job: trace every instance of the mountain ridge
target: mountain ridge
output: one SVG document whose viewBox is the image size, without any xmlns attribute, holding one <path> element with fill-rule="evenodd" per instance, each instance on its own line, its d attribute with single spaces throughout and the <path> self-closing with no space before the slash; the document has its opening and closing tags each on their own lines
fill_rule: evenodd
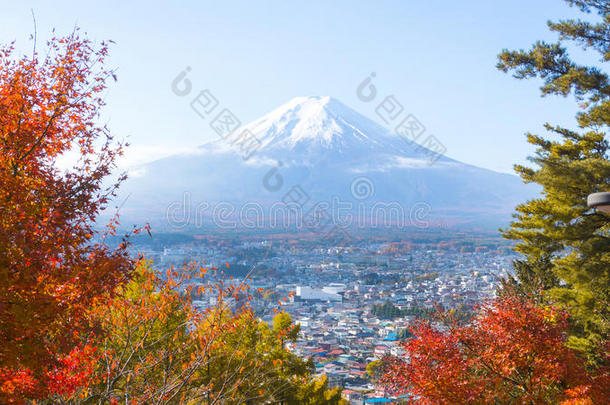
<svg viewBox="0 0 610 405">
<path fill-rule="evenodd" d="M 218 139 L 200 146 L 191 154 L 178 154 L 145 165 L 143 175 L 128 180 L 123 188 L 132 194 L 126 210 L 128 215 L 143 214 L 155 219 L 167 214 L 167 207 L 188 195 L 192 203 L 218 204 L 223 202 L 238 205 L 257 204 L 264 208 L 283 200 L 289 191 L 298 185 L 311 201 L 328 201 L 335 199 L 370 210 L 381 204 L 398 204 L 407 212 L 413 205 L 426 204 L 429 208 L 429 219 L 445 223 L 468 224 L 484 224 L 495 227 L 506 224 L 516 204 L 534 196 L 536 191 L 524 185 L 518 177 L 466 164 L 444 156 L 436 156 L 434 161 L 430 161 L 430 151 L 415 143 L 411 143 L 331 97 L 308 96 L 295 98 L 233 132 L 237 136 L 247 133 L 259 142 L 260 147 L 246 158 L 240 155 L 235 138 Z M 363 180 L 373 192 L 365 199 L 354 194 L 353 182 Z M 281 187 L 269 187 L 264 182 L 271 177 L 281 178 Z"/>
</svg>

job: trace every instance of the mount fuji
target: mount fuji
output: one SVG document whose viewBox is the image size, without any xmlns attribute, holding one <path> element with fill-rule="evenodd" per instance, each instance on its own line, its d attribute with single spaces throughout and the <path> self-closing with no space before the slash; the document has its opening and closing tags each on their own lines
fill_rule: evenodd
<svg viewBox="0 0 610 405">
<path fill-rule="evenodd" d="M 222 204 L 224 217 L 237 216 L 247 207 L 248 212 L 259 210 L 267 220 L 268 208 L 299 197 L 311 204 L 323 201 L 343 203 L 348 211 L 372 211 L 375 205 L 399 205 L 407 217 L 414 207 L 425 207 L 426 224 L 496 227 L 507 223 L 516 204 L 536 196 L 537 189 L 524 185 L 518 177 L 472 166 L 435 153 L 390 131 L 331 97 L 312 96 L 295 98 L 260 118 L 217 139 L 185 153 L 173 155 L 139 167 L 137 173 L 124 183 L 120 189 L 131 195 L 120 212 L 123 218 L 167 223 L 168 214 L 181 216 L 190 224 L 218 214 L 215 210 Z M 183 212 L 176 214 L 176 203 L 181 203 Z"/>
</svg>

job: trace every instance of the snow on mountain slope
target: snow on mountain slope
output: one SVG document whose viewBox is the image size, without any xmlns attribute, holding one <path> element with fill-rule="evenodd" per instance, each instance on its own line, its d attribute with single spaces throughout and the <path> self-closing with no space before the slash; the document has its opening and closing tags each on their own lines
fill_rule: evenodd
<svg viewBox="0 0 610 405">
<path fill-rule="evenodd" d="M 124 210 L 129 215 L 157 217 L 165 215 L 167 206 L 188 196 L 190 203 L 212 205 L 224 202 L 233 204 L 237 210 L 245 204 L 257 204 L 265 208 L 281 202 L 289 191 L 297 185 L 306 192 L 309 201 L 325 201 L 338 200 L 373 209 L 376 204 L 398 204 L 407 210 L 415 204 L 427 204 L 432 217 L 443 223 L 469 223 L 484 222 L 495 226 L 506 223 L 516 204 L 535 195 L 534 188 L 524 186 L 518 177 L 471 166 L 443 156 L 431 162 L 428 150 L 405 140 L 331 97 L 310 96 L 296 98 L 234 132 L 238 135 L 248 131 L 261 145 L 247 160 L 243 158 L 231 137 L 216 140 L 203 145 L 191 153 L 170 156 L 139 168 L 144 175 L 128 180 L 122 189 L 132 194 Z M 373 190 L 365 200 L 354 197 L 353 182 L 363 178 Z M 270 178 L 277 183 L 269 187 Z"/>
<path fill-rule="evenodd" d="M 253 158 L 281 159 L 286 165 L 301 165 L 310 166 L 332 158 L 334 164 L 346 159 L 351 160 L 365 156 L 374 156 L 391 158 L 417 158 L 413 147 L 408 146 L 403 140 L 386 129 L 341 103 L 337 100 L 330 97 L 309 96 L 296 98 L 242 128 L 235 131 L 236 134 L 248 129 L 260 142 L 261 146 Z M 235 147 L 229 142 L 220 139 L 202 146 L 202 150 L 221 152 L 231 152 Z"/>
</svg>

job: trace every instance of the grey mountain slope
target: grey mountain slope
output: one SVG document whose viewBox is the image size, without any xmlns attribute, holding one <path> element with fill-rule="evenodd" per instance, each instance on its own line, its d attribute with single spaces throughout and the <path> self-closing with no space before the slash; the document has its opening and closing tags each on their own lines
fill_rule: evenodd
<svg viewBox="0 0 610 405">
<path fill-rule="evenodd" d="M 193 207 L 200 206 L 195 215 L 202 217 L 213 216 L 213 210 L 221 201 L 230 204 L 238 213 L 243 204 L 258 205 L 264 208 L 276 205 L 296 185 L 309 196 L 309 204 L 336 199 L 351 204 L 352 208 L 363 207 L 369 210 L 376 204 L 399 204 L 407 216 L 413 206 L 427 205 L 430 223 L 487 225 L 493 227 L 507 223 L 515 205 L 537 194 L 534 187 L 524 185 L 518 177 L 468 165 L 444 156 L 430 165 L 429 151 L 411 144 L 331 97 L 298 97 L 235 132 L 240 135 L 246 129 L 259 140 L 262 146 L 246 161 L 240 155 L 238 146 L 220 138 L 204 145 L 190 153 L 171 156 L 140 167 L 141 176 L 130 178 L 121 189 L 131 194 L 122 211 L 122 217 L 137 220 L 162 220 L 169 206 L 174 209 L 177 202 L 186 200 L 191 221 Z M 353 198 L 352 187 L 354 181 L 365 181 L 371 188 L 371 195 L 363 199 Z M 276 185 L 277 176 L 269 171 L 275 168 L 282 181 L 282 187 L 275 191 L 269 184 Z"/>
</svg>

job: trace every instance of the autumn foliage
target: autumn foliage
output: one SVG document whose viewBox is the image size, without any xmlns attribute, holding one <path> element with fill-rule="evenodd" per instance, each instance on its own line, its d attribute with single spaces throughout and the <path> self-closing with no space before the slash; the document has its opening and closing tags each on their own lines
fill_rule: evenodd
<svg viewBox="0 0 610 405">
<path fill-rule="evenodd" d="M 115 235 L 116 218 L 102 231 L 95 230 L 95 222 L 114 196 L 123 175 L 108 181 L 123 146 L 113 141 L 106 128 L 98 125 L 107 80 L 115 75 L 104 67 L 108 44 L 95 45 L 75 31 L 67 37 L 50 39 L 44 58 L 34 51 L 32 56 L 15 57 L 13 45 L 0 49 L 0 403 L 91 403 L 106 404 L 231 403 L 281 401 L 293 403 L 339 404 L 340 389 L 329 390 L 325 379 L 312 378 L 312 365 L 286 350 L 284 342 L 296 339 L 296 328 L 288 315 L 280 315 L 272 327 L 260 320 L 249 305 L 250 296 L 247 284 L 225 284 L 222 277 L 203 283 L 207 269 L 194 264 L 160 273 L 142 258 L 134 259 L 127 252 L 129 233 L 115 249 L 105 243 L 107 235 Z M 58 160 L 69 153 L 78 156 L 71 170 L 58 170 Z M 193 307 L 193 297 L 207 300 L 201 309 Z"/>
<path fill-rule="evenodd" d="M 61 367 L 74 367 L 70 356 L 75 356 L 74 348 L 81 345 L 82 337 L 91 332 L 86 313 L 97 299 L 129 278 L 133 263 L 124 246 L 114 249 L 100 243 L 104 236 L 93 229 L 93 220 L 107 204 L 115 189 L 115 185 L 104 187 L 103 182 L 114 167 L 114 160 L 121 152 L 121 145 L 115 144 L 105 128 L 98 125 L 100 108 L 104 105 L 101 96 L 106 80 L 114 74 L 103 67 L 108 49 L 106 43 L 96 46 L 75 32 L 68 36 L 49 40 L 44 57 L 35 52 L 32 56 L 14 57 L 14 46 L 0 48 L 0 384 L 3 392 L 26 389 L 37 381 L 62 378 Z M 72 170 L 61 171 L 56 167 L 57 160 L 69 151 L 79 156 Z M 42 384 L 51 390 L 52 381 L 46 381 Z"/>
<path fill-rule="evenodd" d="M 60 357 L 53 367 L 48 367 L 42 376 L 36 376 L 30 369 L 22 368 L 17 371 L 6 369 L 0 376 L 2 383 L 0 387 L 1 399 L 6 403 L 22 403 L 25 399 L 60 398 L 72 397 L 78 391 L 89 385 L 99 358 L 96 347 L 87 344 L 82 347 L 76 347 L 67 355 Z"/>
<path fill-rule="evenodd" d="M 313 379 L 314 365 L 286 350 L 285 344 L 296 339 L 298 329 L 287 314 L 277 314 L 272 326 L 262 321 L 249 305 L 250 296 L 248 285 L 204 281 L 207 269 L 193 264 L 159 274 L 150 263 L 128 256 L 127 235 L 116 248 L 105 244 L 106 235 L 114 235 L 118 222 L 114 219 L 103 232 L 95 229 L 95 221 L 110 201 L 124 176 L 108 181 L 122 148 L 99 123 L 103 92 L 114 73 L 104 67 L 108 44 L 95 45 L 75 31 L 67 37 L 50 39 L 44 55 L 15 57 L 13 45 L 0 49 L 0 403 L 183 403 L 242 403 L 340 404 L 340 389 L 328 389 L 326 378 Z M 581 405 L 610 403 L 609 343 L 603 340 L 598 349 L 600 362 L 593 366 L 566 344 L 570 330 L 575 330 L 567 311 L 510 291 L 482 306 L 467 324 L 420 321 L 412 329 L 413 338 L 401 344 L 405 355 L 384 360 L 379 382 L 421 404 L 548 404 Z M 76 164 L 69 170 L 58 170 L 57 161 L 69 152 L 77 154 Z M 193 305 L 194 298 L 207 300 L 199 309 Z"/>
<path fill-rule="evenodd" d="M 211 352 L 221 344 L 221 335 L 235 332 L 238 321 L 248 312 L 246 307 L 233 311 L 225 306 L 224 301 L 246 291 L 249 287 L 245 285 L 225 285 L 221 282 L 207 283 L 202 282 L 208 269 L 191 264 L 178 269 L 169 268 L 166 272 L 159 274 L 152 269 L 151 263 L 142 261 L 138 266 L 133 280 L 118 288 L 110 300 L 94 307 L 91 317 L 105 333 L 97 342 L 101 355 L 93 382 L 90 386 L 83 385 L 79 396 L 97 403 L 107 403 L 127 397 L 135 403 L 172 403 L 206 399 L 210 391 L 209 384 L 201 382 L 194 384 L 198 377 L 214 360 Z M 206 293 L 219 304 L 199 310 L 193 307 L 191 293 L 194 287 L 196 294 Z M 223 397 L 234 388 L 232 384 L 219 394 Z M 241 381 L 239 375 L 235 382 Z M 67 396 L 62 399 L 72 399 Z"/>
<path fill-rule="evenodd" d="M 283 342 L 296 339 L 297 326 L 293 325 L 290 316 L 284 313 L 276 313 L 272 327 L 259 319 L 249 305 L 249 285 L 227 283 L 221 280 L 206 282 L 204 277 L 209 269 L 192 264 L 160 273 L 152 269 L 150 262 L 140 261 L 131 282 L 119 287 L 111 299 L 91 310 L 91 320 L 102 328 L 104 334 L 90 340 L 96 349 L 83 359 L 65 368 L 58 376 L 65 388 L 61 390 L 49 389 L 45 398 L 53 403 L 125 403 L 144 404 L 209 403 L 227 404 L 262 403 L 277 401 L 295 405 L 304 403 L 327 404 L 340 404 L 340 389 L 329 390 L 325 379 L 312 378 L 313 365 L 285 349 Z M 193 297 L 211 299 L 216 303 L 198 308 L 192 306 Z"/>
<path fill-rule="evenodd" d="M 551 307 L 540 307 L 525 297 L 507 294 L 481 307 L 474 320 L 466 325 L 451 325 L 442 329 L 427 321 L 418 322 L 412 330 L 415 337 L 403 344 L 405 355 L 390 361 L 382 381 L 398 393 L 410 393 L 420 398 L 414 402 L 425 404 L 559 404 L 607 404 L 610 393 L 610 375 L 606 369 L 599 369 L 588 373 L 584 360 L 574 351 L 566 346 L 568 326 L 568 318 L 566 314 Z"/>
</svg>

